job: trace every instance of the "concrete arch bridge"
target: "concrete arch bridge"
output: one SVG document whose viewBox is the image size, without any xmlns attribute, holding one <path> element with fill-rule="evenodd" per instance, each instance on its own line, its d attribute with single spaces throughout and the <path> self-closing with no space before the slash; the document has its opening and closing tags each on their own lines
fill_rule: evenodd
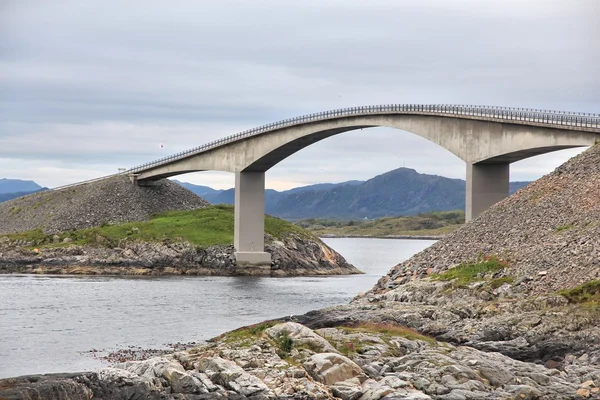
<svg viewBox="0 0 600 400">
<path fill-rule="evenodd" d="M 372 127 L 390 127 L 413 133 L 429 140 L 450 151 L 467 163 L 466 218 L 470 220 L 493 204 L 508 196 L 510 163 L 540 154 L 563 149 L 592 145 L 600 140 L 600 115 L 592 114 L 485 106 L 398 104 L 347 108 L 312 114 L 277 122 L 229 136 L 211 143 L 135 167 L 124 172 L 137 184 L 143 185 L 159 179 L 197 171 L 225 171 L 235 173 L 235 222 L 234 243 L 238 265 L 262 265 L 270 263 L 270 255 L 264 251 L 265 172 L 283 159 L 312 144 L 331 136 L 354 130 Z"/>
</svg>

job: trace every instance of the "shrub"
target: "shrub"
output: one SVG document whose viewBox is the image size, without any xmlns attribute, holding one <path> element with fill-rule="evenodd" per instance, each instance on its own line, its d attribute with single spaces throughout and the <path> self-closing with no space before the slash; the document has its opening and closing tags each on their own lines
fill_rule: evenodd
<svg viewBox="0 0 600 400">
<path fill-rule="evenodd" d="M 277 353 L 281 359 L 288 357 L 293 348 L 293 339 L 289 335 L 287 331 L 283 331 L 275 340 L 278 349 Z"/>
</svg>

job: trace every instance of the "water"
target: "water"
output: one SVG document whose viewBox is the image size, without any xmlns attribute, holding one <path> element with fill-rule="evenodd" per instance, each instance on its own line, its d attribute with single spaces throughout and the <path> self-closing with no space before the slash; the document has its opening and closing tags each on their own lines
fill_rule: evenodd
<svg viewBox="0 0 600 400">
<path fill-rule="evenodd" d="M 434 241 L 343 238 L 329 238 L 324 241 L 345 256 L 347 260 L 366 273 L 362 275 L 331 277 L 267 278 L 235 277 L 155 277 L 151 278 L 115 277 L 62 277 L 23 275 L 0 275 L 0 378 L 28 374 L 92 370 L 108 365 L 92 356 L 89 351 L 93 349 L 112 351 L 134 345 L 146 348 L 165 348 L 168 343 L 202 341 L 238 327 L 286 315 L 301 314 L 314 309 L 348 302 L 358 293 L 370 289 L 392 266 L 431 245 Z"/>
</svg>

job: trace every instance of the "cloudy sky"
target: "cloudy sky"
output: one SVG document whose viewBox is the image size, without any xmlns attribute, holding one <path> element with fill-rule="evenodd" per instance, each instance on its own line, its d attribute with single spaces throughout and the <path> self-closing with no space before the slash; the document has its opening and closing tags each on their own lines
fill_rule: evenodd
<svg viewBox="0 0 600 400">
<path fill-rule="evenodd" d="M 359 105 L 399 103 L 439 103 L 495 105 L 600 113 L 600 1 L 596 0 L 350 0 L 156 1 L 0 0 L 0 177 L 31 179 L 44 186 L 53 187 L 117 172 L 119 167 L 131 167 L 263 124 L 308 113 Z M 267 173 L 267 187 L 283 189 L 314 183 L 366 179 L 404 165 L 424 173 L 465 178 L 465 164 L 447 151 L 410 133 L 382 127 L 344 134 L 324 140 L 281 162 Z M 581 150 L 565 150 L 512 164 L 511 180 L 533 180 L 550 171 Z M 179 176 L 179 180 L 221 188 L 233 186 L 232 174 L 203 172 Z"/>
</svg>

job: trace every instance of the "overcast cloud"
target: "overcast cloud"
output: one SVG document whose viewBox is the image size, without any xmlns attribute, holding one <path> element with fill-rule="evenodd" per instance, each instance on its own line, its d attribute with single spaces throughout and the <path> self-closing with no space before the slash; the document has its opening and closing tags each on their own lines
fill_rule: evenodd
<svg viewBox="0 0 600 400">
<path fill-rule="evenodd" d="M 114 173 L 120 167 L 130 167 L 263 124 L 308 113 L 359 105 L 399 103 L 439 103 L 495 105 L 589 112 L 600 112 L 600 23 L 600 0 L 505 0 L 501 1 L 461 0 L 352 0 L 158 1 L 146 0 L 60 1 L 1 0 L 0 5 L 0 177 L 31 179 L 42 185 L 52 187 Z M 284 160 L 267 173 L 267 186 L 280 190 L 313 183 L 365 179 L 404 165 L 421 172 L 465 179 L 465 164 L 447 151 L 415 135 L 385 127 L 346 133 L 324 140 Z M 535 180 L 581 150 L 564 150 L 512 164 L 511 180 Z M 179 176 L 179 180 L 221 188 L 233 186 L 232 174 L 204 172 Z"/>
</svg>

